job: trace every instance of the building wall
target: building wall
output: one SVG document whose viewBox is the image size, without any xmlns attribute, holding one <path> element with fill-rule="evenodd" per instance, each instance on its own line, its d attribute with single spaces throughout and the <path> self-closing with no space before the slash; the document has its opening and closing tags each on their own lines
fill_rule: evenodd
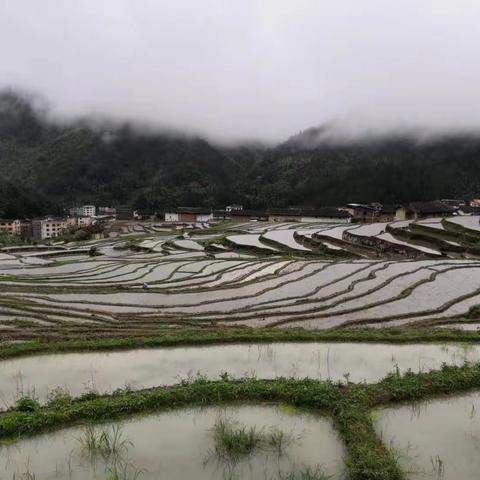
<svg viewBox="0 0 480 480">
<path fill-rule="evenodd" d="M 350 218 L 341 218 L 319 217 L 301 217 L 299 222 L 306 223 L 311 222 L 328 223 L 337 224 L 350 223 Z"/>
<path fill-rule="evenodd" d="M 33 238 L 39 240 L 54 238 L 61 236 L 68 226 L 67 220 L 62 219 L 44 219 L 40 220 L 32 220 L 32 230 Z"/>
<path fill-rule="evenodd" d="M 414 220 L 418 220 L 430 218 L 444 218 L 452 215 L 450 214 L 452 213 L 443 212 L 431 213 L 427 213 L 415 212 L 414 215 Z"/>
<path fill-rule="evenodd" d="M 178 213 L 174 213 L 172 212 L 170 213 L 165 213 L 165 221 L 170 222 L 177 222 L 179 221 L 179 217 Z"/>
<path fill-rule="evenodd" d="M 184 222 L 196 222 L 197 220 L 197 215 L 192 213 L 186 213 L 182 212 L 178 214 L 179 220 L 179 221 Z"/>
<path fill-rule="evenodd" d="M 409 219 L 407 218 L 408 216 L 407 211 L 404 207 L 397 209 L 395 215 L 395 220 L 400 221 Z"/>
<path fill-rule="evenodd" d="M 376 222 L 391 222 L 395 220 L 395 215 L 394 213 L 390 213 L 378 212 L 377 216 L 375 219 Z"/>
<path fill-rule="evenodd" d="M 66 220 L 67 225 L 73 227 L 86 227 L 92 225 L 93 221 L 94 221 L 92 217 L 74 216 L 76 217 L 71 217 Z"/>
<path fill-rule="evenodd" d="M 19 235 L 23 238 L 31 238 L 32 236 L 32 223 L 29 221 L 20 221 L 20 231 Z"/>
<path fill-rule="evenodd" d="M 196 221 L 199 222 L 209 222 L 213 220 L 213 213 L 209 213 L 211 214 L 197 214 L 196 217 Z"/>
<path fill-rule="evenodd" d="M 298 215 L 299 216 L 293 215 L 289 215 L 271 214 L 273 215 L 268 215 L 268 221 L 271 222 L 282 222 L 280 223 L 287 222 L 300 222 L 302 217 Z"/>
<path fill-rule="evenodd" d="M 353 219 L 357 221 L 370 222 L 376 221 L 375 220 L 376 212 L 372 209 L 356 208 L 354 208 Z"/>
<path fill-rule="evenodd" d="M 20 235 L 20 227 L 21 223 L 20 220 L 0 220 L 0 233 L 15 235 Z"/>
</svg>

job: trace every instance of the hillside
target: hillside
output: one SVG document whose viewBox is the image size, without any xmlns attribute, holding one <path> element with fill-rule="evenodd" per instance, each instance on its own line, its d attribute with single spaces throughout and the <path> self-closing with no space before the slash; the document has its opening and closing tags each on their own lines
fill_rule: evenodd
<svg viewBox="0 0 480 480">
<path fill-rule="evenodd" d="M 315 135 L 312 129 L 267 152 L 257 171 L 258 176 L 268 180 L 269 188 L 277 195 L 282 190 L 291 204 L 338 204 L 346 202 L 366 202 L 377 201 L 388 203 L 458 197 L 475 197 L 480 191 L 480 138 L 467 135 L 459 135 L 420 141 L 406 136 L 370 138 L 340 143 Z"/>
<path fill-rule="evenodd" d="M 36 214 L 48 211 L 61 211 L 62 207 L 84 202 L 108 205 L 129 204 L 141 208 L 155 208 L 176 204 L 212 206 L 230 201 L 244 186 L 247 171 L 260 157 L 256 148 L 219 149 L 200 138 L 166 134 L 139 133 L 130 125 L 90 125 L 84 121 L 61 127 L 52 124 L 34 110 L 26 100 L 6 92 L 0 99 L 0 214 L 11 216 Z"/>
<path fill-rule="evenodd" d="M 403 202 L 444 197 L 469 197 L 478 195 L 480 188 L 480 137 L 461 135 L 422 142 L 406 137 L 394 137 L 343 142 L 333 142 L 322 135 L 323 131 L 310 129 L 269 150 L 257 145 L 247 145 L 227 148 L 214 145 L 201 138 L 177 134 L 141 132 L 130 125 L 88 123 L 84 120 L 60 126 L 52 123 L 26 99 L 8 91 L 0 94 L 0 216 L 15 217 L 61 212 L 63 207 L 84 202 L 107 205 L 129 204 L 137 208 L 159 209 L 174 205 L 220 206 L 234 202 L 253 208 L 293 205 L 317 206 L 338 204 L 349 201 Z"/>
</svg>

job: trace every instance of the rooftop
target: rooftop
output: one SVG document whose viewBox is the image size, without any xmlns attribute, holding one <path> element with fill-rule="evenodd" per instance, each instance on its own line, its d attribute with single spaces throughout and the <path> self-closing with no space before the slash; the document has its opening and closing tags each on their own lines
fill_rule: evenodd
<svg viewBox="0 0 480 480">
<path fill-rule="evenodd" d="M 455 209 L 445 204 L 440 201 L 433 201 L 429 202 L 416 202 L 410 203 L 409 208 L 413 211 L 417 213 L 427 214 L 444 213 L 454 213 Z"/>
</svg>

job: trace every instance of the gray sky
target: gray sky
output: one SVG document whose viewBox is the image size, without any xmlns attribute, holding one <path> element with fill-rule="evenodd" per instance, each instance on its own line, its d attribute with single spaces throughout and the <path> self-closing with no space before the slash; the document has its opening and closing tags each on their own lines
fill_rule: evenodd
<svg viewBox="0 0 480 480">
<path fill-rule="evenodd" d="M 192 130 L 220 140 L 253 138 L 279 142 L 302 129 L 331 121 L 349 131 L 382 131 L 398 127 L 411 128 L 423 127 L 433 131 L 457 129 L 480 129 L 480 0 L 101 0 L 0 0 L 0 85 L 18 86 L 41 93 L 51 102 L 54 111 L 63 115 L 95 113 L 150 122 L 156 125 Z"/>
</svg>

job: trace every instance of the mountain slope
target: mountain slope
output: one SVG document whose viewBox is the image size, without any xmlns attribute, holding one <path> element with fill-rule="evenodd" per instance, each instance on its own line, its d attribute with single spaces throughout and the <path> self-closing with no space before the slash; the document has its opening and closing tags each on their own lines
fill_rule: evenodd
<svg viewBox="0 0 480 480">
<path fill-rule="evenodd" d="M 107 205 L 129 204 L 134 207 L 155 210 L 177 205 L 222 206 L 231 203 L 241 203 L 247 208 L 336 205 L 346 202 L 405 202 L 450 197 L 480 197 L 480 136 L 459 135 L 422 141 L 405 136 L 348 140 L 333 140 L 327 129 L 310 129 L 271 149 L 256 145 L 222 147 L 214 145 L 201 138 L 177 134 L 142 132 L 130 125 L 103 124 L 78 121 L 65 126 L 50 122 L 42 111 L 33 107 L 30 100 L 8 91 L 0 94 L 0 217 L 32 216 L 48 213 L 59 213 L 67 206 L 84 203 Z"/>
</svg>

